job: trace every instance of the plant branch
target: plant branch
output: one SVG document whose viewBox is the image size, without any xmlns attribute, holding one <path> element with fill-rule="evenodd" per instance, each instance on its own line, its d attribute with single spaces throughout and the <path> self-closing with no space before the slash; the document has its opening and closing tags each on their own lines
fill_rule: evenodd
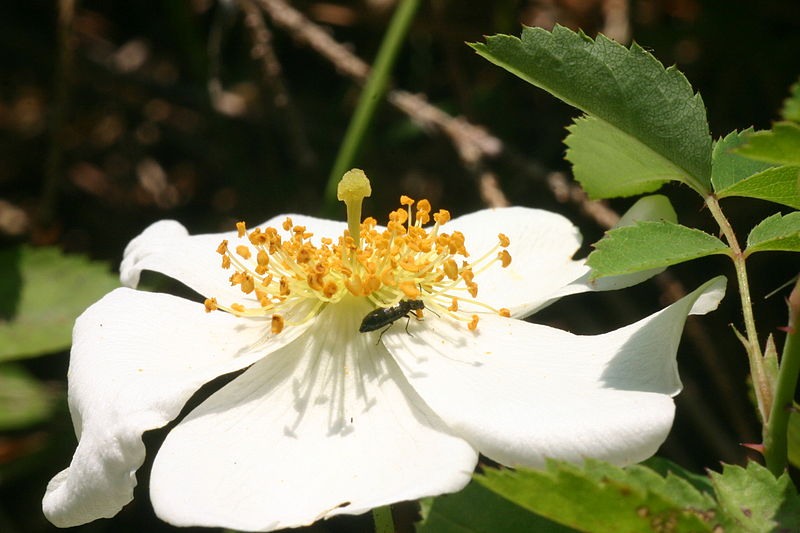
<svg viewBox="0 0 800 533">
<path fill-rule="evenodd" d="M 787 466 L 787 436 L 789 419 L 800 370 L 800 341 L 797 329 L 800 325 L 800 280 L 798 280 L 788 300 L 789 312 L 789 320 L 785 342 L 774 392 L 774 399 L 769 416 L 764 444 L 767 467 L 776 476 L 781 474 Z"/>
<path fill-rule="evenodd" d="M 705 200 L 710 212 L 719 225 L 731 249 L 731 256 L 735 268 L 739 289 L 746 335 L 746 345 L 754 387 L 759 409 L 764 423 L 764 432 L 769 418 L 772 405 L 772 387 L 765 370 L 754 318 L 744 255 L 729 221 L 725 217 L 715 196 L 709 195 Z"/>
</svg>

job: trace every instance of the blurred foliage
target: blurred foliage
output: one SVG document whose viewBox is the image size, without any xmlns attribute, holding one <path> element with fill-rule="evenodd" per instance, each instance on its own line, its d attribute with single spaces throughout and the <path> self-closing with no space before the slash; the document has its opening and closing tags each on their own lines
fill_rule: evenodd
<svg viewBox="0 0 800 533">
<path fill-rule="evenodd" d="M 34 248 L 27 246 L 0 249 L 0 277 L 4 282 L 0 289 L 0 311 L 4 319 L 0 326 L 0 361 L 32 357 L 70 348 L 73 323 L 84 309 L 119 285 L 117 277 L 111 274 L 107 264 L 87 261 L 85 257 L 74 255 L 64 255 L 55 247 Z"/>
<path fill-rule="evenodd" d="M 283 212 L 319 213 L 322 191 L 358 94 L 359 86 L 265 15 L 281 76 L 266 79 L 237 1 L 181 0 L 142 3 L 79 1 L 65 31 L 58 31 L 58 10 L 70 2 L 6 2 L 0 5 L 0 297 L 0 329 L 23 317 L 56 328 L 46 335 L 30 334 L 28 355 L 50 354 L 0 365 L 0 532 L 5 533 L 55 531 L 41 515 L 39 503 L 48 479 L 68 465 L 75 441 L 65 402 L 69 318 L 115 284 L 97 260 L 117 265 L 127 242 L 155 219 L 177 218 L 194 233 L 232 229 L 235 220 L 261 221 Z M 424 3 L 399 58 L 394 86 L 424 95 L 439 108 L 484 127 L 504 143 L 502 155 L 487 161 L 511 203 L 557 210 L 581 225 L 587 244 L 598 240 L 604 231 L 575 205 L 553 195 L 546 178 L 567 169 L 562 142 L 573 110 L 488 63 L 463 44 L 493 33 L 519 34 L 521 24 L 551 27 L 556 23 L 594 35 L 600 30 L 623 40 L 632 37 L 666 65 L 675 63 L 704 98 L 714 139 L 734 129 L 770 129 L 798 75 L 797 51 L 800 47 L 800 3 L 787 1 L 635 0 L 625 4 L 595 0 L 503 0 L 495 2 L 436 0 Z M 717 467 L 719 459 L 740 464 L 746 455 L 735 443 L 759 441 L 756 417 L 745 396 L 746 361 L 733 335 L 709 339 L 699 324 L 717 332 L 740 320 L 735 302 L 724 302 L 719 312 L 690 324 L 680 361 L 686 391 L 679 397 L 676 424 L 661 453 L 690 469 Z M 464 164 L 446 136 L 422 128 L 391 106 L 383 105 L 357 163 L 372 178 L 374 193 L 364 212 L 382 221 L 401 193 L 426 198 L 458 215 L 483 207 L 476 168 Z M 537 315 L 535 320 L 581 333 L 598 333 L 632 322 L 660 307 L 659 297 L 672 300 L 665 289 L 647 284 L 618 293 L 572 297 Z M 369 63 L 374 56 L 395 3 L 391 0 L 333 1 L 300 0 L 292 5 Z M 759 300 L 797 272 L 796 259 L 768 263 L 756 255 L 750 263 L 757 316 L 765 334 L 786 322 L 779 299 Z M 174 531 L 154 517 L 147 498 L 148 462 L 138 474 L 137 499 L 116 517 L 77 528 L 81 532 Z M 725 206 L 742 236 L 775 209 L 731 198 Z M 682 222 L 715 231 L 696 199 L 684 189 L 668 184 Z M 671 270 L 688 288 L 729 267 L 723 259 L 706 258 Z M 309 531 L 370 531 L 370 519 L 341 517 L 312 527 Z M 163 431 L 144 436 L 150 452 L 156 450 Z M 24 353 L 0 336 L 0 354 Z M 401 522 L 410 531 L 414 507 L 403 507 Z M 610 206 L 622 212 L 631 202 L 614 200 Z"/>
</svg>

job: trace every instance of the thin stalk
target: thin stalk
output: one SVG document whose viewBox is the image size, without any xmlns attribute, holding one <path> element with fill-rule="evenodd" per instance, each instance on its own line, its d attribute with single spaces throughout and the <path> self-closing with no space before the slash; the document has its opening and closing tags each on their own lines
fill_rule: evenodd
<svg viewBox="0 0 800 533">
<path fill-rule="evenodd" d="M 339 210 L 336 194 L 338 183 L 344 173 L 351 168 L 378 105 L 386 91 L 391 71 L 398 53 L 419 5 L 421 0 L 402 0 L 397 7 L 373 65 L 371 73 L 366 82 L 338 153 L 326 187 L 324 209 L 325 215 L 333 217 Z"/>
<path fill-rule="evenodd" d="M 768 421 L 772 404 L 772 388 L 770 384 L 764 367 L 763 358 L 756 329 L 744 256 L 735 234 L 729 222 L 722 212 L 716 197 L 710 194 L 705 200 L 710 212 L 719 225 L 731 249 L 731 256 L 735 269 L 738 283 L 745 328 L 745 345 L 748 355 L 752 378 L 760 412 L 765 425 Z M 763 430 L 766 434 L 766 425 Z"/>
<path fill-rule="evenodd" d="M 800 341 L 797 329 L 800 325 L 800 280 L 795 286 L 789 298 L 789 322 L 774 393 L 774 401 L 770 412 L 764 444 L 767 467 L 776 476 L 780 475 L 787 466 L 787 435 L 790 412 L 800 372 Z"/>
<path fill-rule="evenodd" d="M 375 527 L 375 533 L 394 533 L 395 529 L 390 505 L 372 509 L 373 518 Z"/>
</svg>

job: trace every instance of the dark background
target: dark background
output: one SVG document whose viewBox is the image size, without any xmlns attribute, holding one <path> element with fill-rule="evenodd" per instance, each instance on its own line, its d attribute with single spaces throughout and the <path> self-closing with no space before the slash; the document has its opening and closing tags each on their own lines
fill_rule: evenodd
<svg viewBox="0 0 800 533">
<path fill-rule="evenodd" d="M 167 0 L 160 2 L 79 1 L 65 33 L 59 35 L 59 3 L 35 1 L 0 4 L 0 244 L 53 245 L 118 265 L 125 244 L 149 224 L 164 217 L 178 219 L 194 233 L 230 230 L 237 219 L 256 223 L 283 212 L 322 213 L 322 192 L 361 87 L 291 32 L 264 17 L 281 70 L 280 78 L 265 81 L 262 63 L 252 57 L 254 44 L 237 1 Z M 364 212 L 383 222 L 401 194 L 427 199 L 457 216 L 486 206 L 479 177 L 490 170 L 510 203 L 560 211 L 582 228 L 587 245 L 601 238 L 604 228 L 583 210 L 581 202 L 556 197 L 547 182 L 558 172 L 569 173 L 562 142 L 574 110 L 477 56 L 463 43 L 496 33 L 520 34 L 520 24 L 551 26 L 555 22 L 595 35 L 599 30 L 626 42 L 632 37 L 666 65 L 675 64 L 704 97 L 714 138 L 743 127 L 769 128 L 800 69 L 800 4 L 792 0 L 750 1 L 688 0 L 654 1 L 551 0 L 453 1 L 424 1 L 395 67 L 394 86 L 426 97 L 434 106 L 481 126 L 504 144 L 501 155 L 465 162 L 447 135 L 434 128 L 423 128 L 390 104 L 381 105 L 356 164 L 371 177 L 374 193 Z M 673 279 L 689 290 L 721 272 L 730 276 L 729 297 L 713 315 L 691 319 L 679 358 L 686 389 L 679 398 L 675 427 L 661 454 L 692 470 L 718 469 L 720 460 L 742 464 L 748 455 L 738 443 L 759 442 L 759 426 L 748 397 L 746 357 L 727 324 L 742 328 L 730 262 L 712 257 L 669 269 Z M 38 507 L 48 479 L 67 465 L 75 444 L 65 405 L 51 421 L 29 430 L 0 435 L 0 529 L 3 533 L 52 531 Z M 537 321 L 587 334 L 604 332 L 639 319 L 679 297 L 663 278 L 623 292 L 570 297 L 535 316 Z M 393 0 L 365 0 L 361 2 L 294 2 L 293 6 L 367 63 L 374 57 L 394 7 Z M 750 261 L 753 297 L 762 340 L 785 322 L 784 292 L 764 301 L 763 296 L 797 274 L 797 260 L 790 254 L 757 255 Z M 174 529 L 153 517 L 146 492 L 148 462 L 140 473 L 136 500 L 115 518 L 83 526 L 80 531 L 166 531 Z M 716 232 L 697 195 L 680 186 L 666 186 L 682 223 Z M 742 239 L 754 224 L 781 207 L 757 201 L 727 200 L 723 205 Z M 65 351 L 24 363 L 63 398 L 68 355 Z M 343 517 L 314 527 L 314 531 L 363 531 L 370 520 Z M 633 202 L 623 198 L 607 205 L 620 213 Z M 145 436 L 151 452 L 158 447 L 160 431 Z M 408 505 L 401 509 L 407 523 L 415 510 Z"/>
</svg>

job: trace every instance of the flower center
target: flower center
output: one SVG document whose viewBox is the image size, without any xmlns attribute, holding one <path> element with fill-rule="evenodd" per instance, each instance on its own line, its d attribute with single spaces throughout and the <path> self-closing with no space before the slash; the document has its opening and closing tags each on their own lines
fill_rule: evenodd
<svg viewBox="0 0 800 533">
<path fill-rule="evenodd" d="M 456 231 L 448 233 L 441 230 L 451 218 L 448 211 L 440 210 L 432 215 L 430 202 L 424 199 L 417 202 L 406 196 L 400 198 L 401 207 L 389 214 L 386 228 L 378 228 L 376 219 L 369 217 L 360 222 L 362 199 L 371 193 L 368 180 L 362 171 L 355 169 L 345 174 L 339 187 L 338 198 L 346 203 L 348 210 L 348 229 L 335 241 L 323 236 L 316 245 L 306 227 L 294 224 L 289 216 L 282 224 L 283 235 L 275 228 L 247 230 L 244 222 L 237 223 L 239 244 L 232 245 L 225 239 L 216 250 L 222 255 L 222 268 L 232 270 L 231 285 L 240 287 L 248 303 L 233 303 L 225 307 L 212 297 L 205 301 L 206 312 L 218 309 L 246 317 L 271 317 L 273 334 L 277 334 L 287 325 L 301 324 L 317 315 L 323 306 L 336 303 L 348 296 L 366 298 L 377 308 L 388 308 L 412 300 L 415 305 L 403 304 L 422 318 L 421 301 L 428 310 L 465 322 L 472 331 L 476 329 L 479 316 L 458 310 L 464 302 L 509 317 L 508 309 L 495 309 L 478 301 L 478 285 L 474 278 L 497 261 L 505 268 L 512 261 L 508 250 L 509 240 L 504 234 L 498 234 L 498 243 L 478 259 L 469 262 L 463 233 Z M 314 302 L 309 311 L 292 322 L 284 320 L 289 311 L 310 301 Z M 432 217 L 435 224 L 427 227 Z"/>
</svg>

